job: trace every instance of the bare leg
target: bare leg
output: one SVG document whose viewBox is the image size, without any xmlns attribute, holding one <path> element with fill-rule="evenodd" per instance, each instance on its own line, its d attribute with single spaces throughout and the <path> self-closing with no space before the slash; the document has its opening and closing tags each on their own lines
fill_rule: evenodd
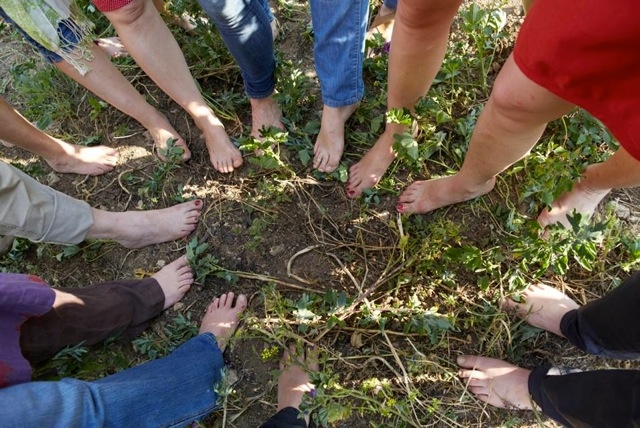
<svg viewBox="0 0 640 428">
<path fill-rule="evenodd" d="M 570 227 L 566 216 L 576 211 L 587 217 L 591 217 L 600 201 L 614 188 L 621 188 L 634 187 L 640 185 L 640 162 L 631 156 L 624 148 L 620 147 L 617 152 L 604 162 L 588 166 L 580 180 L 574 184 L 572 190 L 560 196 L 557 200 L 553 202 L 551 210 L 546 209 L 539 215 L 538 220 L 542 227 L 556 223 L 562 223 L 566 228 Z"/>
<path fill-rule="evenodd" d="M 209 332 L 215 336 L 220 350 L 224 352 L 229 340 L 236 329 L 239 322 L 240 314 L 247 308 L 247 300 L 246 296 L 242 294 L 237 297 L 236 305 L 233 305 L 234 293 L 228 292 L 215 299 L 209 306 L 206 311 L 199 330 L 200 334 Z"/>
<path fill-rule="evenodd" d="M 57 67 L 68 76 L 110 104 L 139 122 L 148 130 L 154 142 L 156 148 L 161 149 L 166 148 L 166 143 L 169 138 L 177 139 L 179 145 L 185 148 L 185 153 L 182 157 L 186 160 L 190 157 L 190 153 L 182 138 L 171 125 L 163 114 L 147 103 L 143 96 L 139 93 L 135 89 L 111 62 L 104 52 L 97 46 L 92 46 L 91 50 L 94 57 L 92 61 L 88 63 L 90 70 L 85 76 L 80 75 L 73 66 L 63 61 L 56 63 Z"/>
<path fill-rule="evenodd" d="M 281 373 L 278 379 L 278 411 L 290 407 L 299 409 L 304 395 L 312 392 L 315 388 L 310 380 L 306 370 L 317 372 L 319 369 L 317 349 L 309 347 L 306 350 L 306 355 L 299 355 L 295 345 L 289 345 L 288 349 L 285 349 L 283 356 L 280 362 L 280 367 Z M 305 415 L 305 420 L 308 427 L 309 423 L 309 415 Z"/>
<path fill-rule="evenodd" d="M 42 157 L 55 171 L 63 173 L 72 173 L 94 175 L 99 175 L 111 171 L 118 162 L 118 153 L 115 149 L 103 146 L 86 147 L 70 144 L 52 137 L 36 128 L 8 104 L 4 99 L 0 98 L 0 118 L 2 122 L 0 129 L 0 138 Z"/>
<path fill-rule="evenodd" d="M 197 126 L 203 133 L 213 166 L 220 172 L 227 173 L 242 165 L 243 161 L 240 151 L 232 144 L 221 122 L 205 102 L 192 77 L 180 48 L 151 2 L 144 0 L 135 0 L 121 8 L 105 14 L 116 30 L 127 49 L 143 70 L 155 81 L 158 86 L 191 115 Z"/>
<path fill-rule="evenodd" d="M 457 175 L 434 180 L 416 182 L 410 185 L 399 198 L 398 211 L 405 213 L 426 213 L 441 207 L 475 198 L 489 192 L 493 188 L 496 175 L 526 155 L 542 135 L 548 121 L 556 119 L 570 111 L 574 106 L 558 97 L 530 80 L 520 71 L 510 56 L 495 82 L 493 91 L 476 125 L 463 166 Z"/>
<path fill-rule="evenodd" d="M 500 360 L 484 357 L 465 355 L 458 357 L 457 362 L 462 368 L 458 374 L 466 384 L 469 391 L 475 395 L 478 399 L 491 405 L 501 408 L 528 410 L 533 410 L 533 402 L 529 395 L 528 386 L 529 370 L 517 367 Z"/>
<path fill-rule="evenodd" d="M 390 53 L 388 77 L 388 109 L 397 108 L 412 108 L 419 98 L 426 94 L 442 63 L 446 49 L 451 23 L 461 3 L 461 0 L 435 0 L 427 2 L 419 0 L 408 0 L 399 2 L 392 37 L 394 42 Z M 359 162 L 351 167 L 346 191 L 350 197 L 357 197 L 365 190 L 376 185 L 396 156 L 392 148 L 394 141 L 393 134 L 405 132 L 404 127 L 387 125 L 385 130 L 373 147 Z"/>
<path fill-rule="evenodd" d="M 338 166 L 344 150 L 344 127 L 346 122 L 356 109 L 359 103 L 341 107 L 330 107 L 324 104 L 320 131 L 314 147 L 314 156 L 313 167 L 322 172 L 329 173 L 335 170 Z"/>
<path fill-rule="evenodd" d="M 257 139 L 261 139 L 260 131 L 264 128 L 274 127 L 280 129 L 284 129 L 284 126 L 282 122 L 282 112 L 279 106 L 273 97 L 269 95 L 269 97 L 259 99 L 251 98 L 250 99 L 252 115 L 252 127 L 251 136 Z"/>
<path fill-rule="evenodd" d="M 175 240 L 187 236 L 197 227 L 202 208 L 202 201 L 195 200 L 164 209 L 144 211 L 111 212 L 92 209 L 94 223 L 87 233 L 86 239 L 113 239 L 128 248 L 140 248 L 150 245 Z"/>
<path fill-rule="evenodd" d="M 560 328 L 560 324 L 563 317 L 567 312 L 577 309 L 581 306 L 560 291 L 548 286 L 544 284 L 532 284 L 521 294 L 524 299 L 523 303 L 516 302 L 511 299 L 506 299 L 503 303 L 503 308 L 513 310 L 518 317 L 525 320 L 530 324 L 534 326 L 551 332 L 561 337 L 564 337 Z"/>
<path fill-rule="evenodd" d="M 182 256 L 165 266 L 151 277 L 156 279 L 164 294 L 165 300 L 163 309 L 166 309 L 179 302 L 189 289 L 194 280 L 193 273 L 186 256 Z"/>
</svg>

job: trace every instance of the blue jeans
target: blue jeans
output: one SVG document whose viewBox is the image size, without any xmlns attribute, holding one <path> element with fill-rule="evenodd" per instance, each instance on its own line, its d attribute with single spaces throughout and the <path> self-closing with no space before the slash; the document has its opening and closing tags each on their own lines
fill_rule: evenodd
<svg viewBox="0 0 640 428">
<path fill-rule="evenodd" d="M 86 428 L 97 427 L 183 427 L 206 416 L 216 408 L 217 394 L 213 389 L 220 380 L 224 361 L 214 336 L 210 334 L 201 334 L 187 342 L 167 356 L 92 382 L 69 379 L 53 382 L 31 382 L 0 389 L 0 423 L 4 428 L 29 426 L 34 427 Z"/>
<path fill-rule="evenodd" d="M 364 93 L 364 85 L 362 77 L 362 71 L 364 56 L 365 37 L 367 27 L 369 0 L 310 0 L 311 14 L 314 30 L 315 40 L 314 53 L 316 70 L 320 81 L 324 105 L 331 107 L 341 107 L 357 103 L 362 97 Z"/>
<path fill-rule="evenodd" d="M 397 10 L 397 4 L 398 0 L 384 0 L 383 4 L 386 7 L 393 10 Z"/>
<path fill-rule="evenodd" d="M 270 23 L 274 18 L 267 0 L 198 0 L 202 8 L 216 26 L 224 42 L 239 66 L 244 81 L 246 94 L 251 98 L 258 99 L 269 97 L 273 92 L 275 87 L 275 61 Z"/>
</svg>

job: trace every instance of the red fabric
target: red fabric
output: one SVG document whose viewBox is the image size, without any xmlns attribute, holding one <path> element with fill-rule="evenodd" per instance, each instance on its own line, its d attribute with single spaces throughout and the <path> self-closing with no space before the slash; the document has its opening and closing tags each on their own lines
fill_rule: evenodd
<svg viewBox="0 0 640 428">
<path fill-rule="evenodd" d="M 92 0 L 92 2 L 100 12 L 110 12 L 121 8 L 132 2 L 134 0 Z"/>
<path fill-rule="evenodd" d="M 604 123 L 628 152 L 640 161 L 640 0 L 582 0 L 578 1 L 560 0 L 536 0 L 521 28 L 514 51 L 514 59 L 521 71 L 529 78 L 558 96 L 585 109 Z"/>
</svg>

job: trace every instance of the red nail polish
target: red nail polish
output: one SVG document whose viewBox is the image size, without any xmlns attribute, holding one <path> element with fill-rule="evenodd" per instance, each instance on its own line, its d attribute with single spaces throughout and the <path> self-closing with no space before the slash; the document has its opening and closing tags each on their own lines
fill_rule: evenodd
<svg viewBox="0 0 640 428">
<path fill-rule="evenodd" d="M 397 210 L 400 211 L 402 211 L 404 208 L 403 204 L 398 204 L 397 206 Z"/>
</svg>

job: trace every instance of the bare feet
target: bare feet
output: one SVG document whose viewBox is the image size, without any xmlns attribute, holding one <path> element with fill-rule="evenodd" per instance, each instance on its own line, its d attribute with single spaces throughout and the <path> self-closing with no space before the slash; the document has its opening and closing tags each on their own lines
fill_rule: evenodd
<svg viewBox="0 0 640 428">
<path fill-rule="evenodd" d="M 233 305 L 234 295 L 233 291 L 219 296 L 210 304 L 206 311 L 200 327 L 199 333 L 212 333 L 216 338 L 220 350 L 224 351 L 238 324 L 240 315 L 247 306 L 247 299 L 245 295 L 238 295 L 235 306 Z"/>
<path fill-rule="evenodd" d="M 473 199 L 488 193 L 492 190 L 495 184 L 495 178 L 492 179 L 480 186 L 469 187 L 463 184 L 459 174 L 455 175 L 426 181 L 418 181 L 411 184 L 401 195 L 396 209 L 401 213 L 416 214 L 423 214 L 445 206 Z"/>
<path fill-rule="evenodd" d="M 189 235 L 196 228 L 202 210 L 203 204 L 201 200 L 194 200 L 163 209 L 143 211 L 111 212 L 92 209 L 94 223 L 86 235 L 86 239 L 113 239 L 125 247 L 133 249 L 164 242 L 175 240 Z"/>
<path fill-rule="evenodd" d="M 111 58 L 115 58 L 128 56 L 130 54 L 128 52 L 118 37 L 109 37 L 107 38 L 102 38 L 94 40 L 94 43 L 99 47 Z"/>
<path fill-rule="evenodd" d="M 551 332 L 561 337 L 564 337 L 560 329 L 560 324 L 564 315 L 571 310 L 578 309 L 580 305 L 560 291 L 544 284 L 532 284 L 521 294 L 524 299 L 524 303 L 518 303 L 511 299 L 505 299 L 501 307 L 513 310 L 518 317 L 525 320 L 530 324 L 534 326 Z"/>
<path fill-rule="evenodd" d="M 532 403 L 528 389 L 528 381 L 530 370 L 517 367 L 500 360 L 484 357 L 465 355 L 457 358 L 458 365 L 464 369 L 458 371 L 459 377 L 463 379 L 468 388 L 478 399 L 496 407 L 512 409 L 533 410 Z"/>
<path fill-rule="evenodd" d="M 598 191 L 593 190 L 589 188 L 581 181 L 574 184 L 572 190 L 561 195 L 557 200 L 553 202 L 551 210 L 546 209 L 538 216 L 538 221 L 543 228 L 553 224 L 559 223 L 568 229 L 572 228 L 567 218 L 567 214 L 571 214 L 576 211 L 582 214 L 583 218 L 591 218 L 597 206 L 600 202 L 610 191 L 610 189 Z"/>
<path fill-rule="evenodd" d="M 182 299 L 182 298 L 190 288 L 193 281 L 193 273 L 185 255 L 184 255 L 165 266 L 159 271 L 152 276 L 159 284 L 164 294 L 165 300 L 163 309 L 167 309 Z"/>
<path fill-rule="evenodd" d="M 356 103 L 351 105 L 342 107 L 330 107 L 326 105 L 323 108 L 321 127 L 314 148 L 314 154 L 313 167 L 319 171 L 325 173 L 333 172 L 338 166 L 344 150 L 344 127 L 346 122 L 356 109 L 360 103 Z"/>
<path fill-rule="evenodd" d="M 288 349 L 285 349 L 283 356 L 280 362 L 280 367 L 281 373 L 278 379 L 278 411 L 288 407 L 299 409 L 305 394 L 310 393 L 312 394 L 315 389 L 314 385 L 312 384 L 306 371 L 312 371 L 316 372 L 319 370 L 318 357 L 318 351 L 313 347 L 307 347 L 306 352 L 306 357 L 303 355 L 299 355 L 295 345 L 289 345 Z M 309 425 L 309 415 L 305 415 L 305 422 Z"/>
<path fill-rule="evenodd" d="M 229 173 L 240 167 L 243 163 L 242 155 L 238 149 L 231 142 L 222 124 L 218 118 L 214 116 L 212 112 L 210 112 L 204 120 L 206 125 L 200 128 L 204 133 L 206 145 L 208 149 L 210 160 L 215 169 L 222 173 Z"/>
<path fill-rule="evenodd" d="M 190 15 L 186 11 L 180 15 L 173 15 L 167 16 L 166 20 L 171 24 L 181 28 L 187 33 L 191 35 L 195 35 L 195 30 L 197 26 L 196 20 Z"/>
<path fill-rule="evenodd" d="M 118 150 L 104 146 L 87 147 L 70 144 L 58 139 L 54 139 L 57 145 L 61 150 L 57 155 L 43 156 L 46 161 L 56 172 L 63 173 L 72 173 L 84 175 L 100 175 L 109 172 L 116 166 L 119 156 Z"/>
<path fill-rule="evenodd" d="M 396 157 L 396 153 L 393 149 L 394 139 L 394 134 L 404 132 L 405 128 L 401 125 L 393 124 L 387 124 L 384 132 L 379 138 L 374 145 L 365 155 L 361 160 L 350 168 L 349 175 L 349 179 L 347 183 L 347 195 L 351 198 L 359 197 L 365 190 L 375 187 L 391 164 Z"/>
<path fill-rule="evenodd" d="M 264 128 L 274 127 L 280 129 L 284 129 L 284 126 L 282 122 L 282 111 L 272 96 L 260 99 L 250 99 L 252 115 L 252 127 L 251 136 L 258 140 L 261 140 L 260 131 Z"/>
<path fill-rule="evenodd" d="M 174 142 L 174 147 L 180 147 L 185 151 L 180 158 L 184 161 L 191 159 L 191 153 L 185 141 L 172 126 L 168 121 L 165 116 L 158 112 L 159 116 L 154 124 L 146 127 L 154 143 L 155 153 L 158 158 L 163 161 L 167 161 L 167 153 L 169 148 L 168 141 L 173 140 Z"/>
</svg>

